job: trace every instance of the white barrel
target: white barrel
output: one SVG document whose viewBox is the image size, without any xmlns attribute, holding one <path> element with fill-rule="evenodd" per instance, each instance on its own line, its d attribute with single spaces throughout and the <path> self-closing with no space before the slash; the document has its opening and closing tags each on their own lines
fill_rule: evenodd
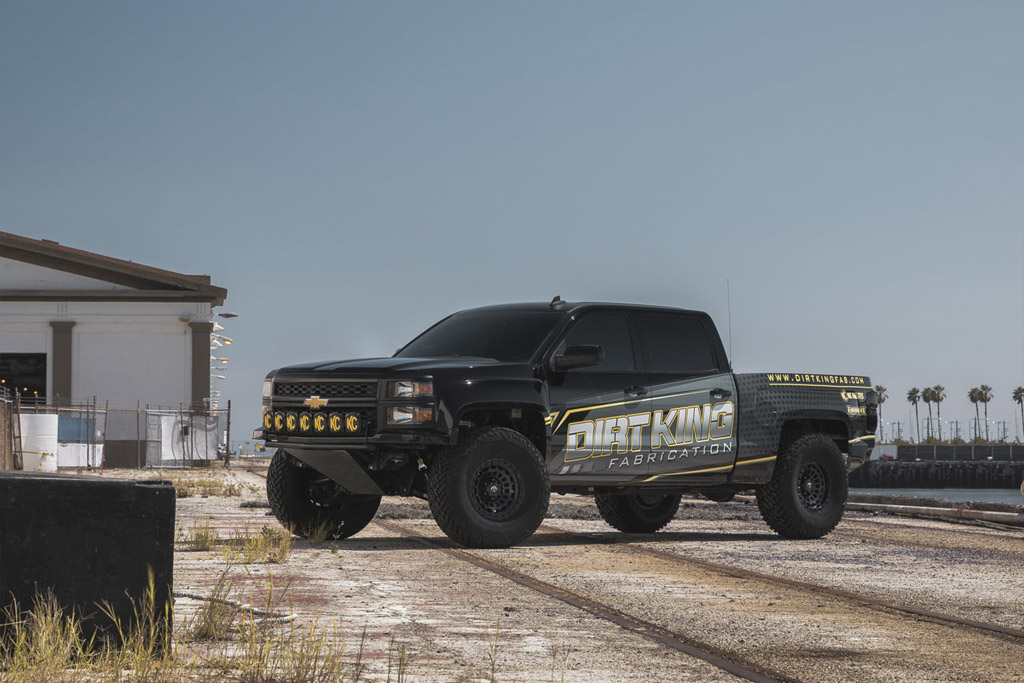
<svg viewBox="0 0 1024 683">
<path fill-rule="evenodd" d="M 24 471 L 41 471 L 52 472 L 57 470 L 58 416 L 50 414 L 22 414 L 20 418 L 21 438 Z"/>
</svg>

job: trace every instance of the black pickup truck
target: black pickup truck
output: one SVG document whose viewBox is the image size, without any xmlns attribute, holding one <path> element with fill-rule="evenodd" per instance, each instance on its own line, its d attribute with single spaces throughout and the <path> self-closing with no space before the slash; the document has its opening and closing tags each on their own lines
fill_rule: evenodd
<svg viewBox="0 0 1024 683">
<path fill-rule="evenodd" d="M 674 517 L 683 492 L 698 492 L 714 501 L 728 501 L 739 491 L 754 489 L 762 516 L 773 530 L 787 538 L 818 538 L 830 532 L 841 518 L 847 495 L 847 471 L 869 459 L 877 423 L 877 397 L 867 377 L 855 375 L 786 373 L 733 374 L 715 325 L 706 313 L 671 308 L 597 303 L 565 303 L 557 297 L 550 303 L 503 305 L 466 310 L 442 319 L 390 357 L 294 365 L 269 372 L 263 387 L 263 426 L 252 435 L 276 450 L 267 476 L 268 499 L 275 516 L 302 536 L 320 532 L 340 539 L 359 532 L 373 519 L 383 495 L 414 496 L 428 500 L 436 524 L 453 540 L 469 547 L 507 547 L 527 539 L 544 520 L 551 492 L 593 495 L 600 514 L 613 528 L 632 533 L 654 533 Z"/>
</svg>

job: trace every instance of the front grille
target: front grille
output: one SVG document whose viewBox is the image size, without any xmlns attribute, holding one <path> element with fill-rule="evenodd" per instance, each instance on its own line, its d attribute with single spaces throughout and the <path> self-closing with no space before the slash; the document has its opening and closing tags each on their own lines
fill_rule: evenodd
<svg viewBox="0 0 1024 683">
<path fill-rule="evenodd" d="M 377 398 L 377 382 L 274 382 L 274 396 L 287 397 L 303 397 L 318 396 L 322 398 Z"/>
<path fill-rule="evenodd" d="M 292 415 L 292 423 L 290 428 L 284 424 L 268 427 L 269 431 L 284 436 L 323 438 L 373 437 L 377 432 L 377 381 L 326 380 L 312 381 L 278 381 L 274 382 L 273 398 L 270 403 L 273 415 L 282 417 L 283 422 L 287 423 L 287 416 Z M 302 422 L 303 415 L 314 422 L 319 415 L 338 427 L 317 431 L 310 421 Z M 347 415 L 358 415 L 359 427 L 354 431 L 343 426 L 347 423 Z M 314 396 L 320 400 L 310 401 Z"/>
</svg>

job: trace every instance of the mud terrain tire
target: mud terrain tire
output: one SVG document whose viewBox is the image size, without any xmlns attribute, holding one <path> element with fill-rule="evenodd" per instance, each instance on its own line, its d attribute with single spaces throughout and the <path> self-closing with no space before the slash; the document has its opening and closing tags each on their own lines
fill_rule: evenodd
<svg viewBox="0 0 1024 683">
<path fill-rule="evenodd" d="M 335 483 L 310 467 L 301 467 L 285 450 L 278 450 L 271 460 L 267 477 L 267 497 L 272 511 L 277 519 L 297 535 L 306 538 L 326 532 L 326 537 L 332 539 L 343 539 L 358 533 L 374 518 L 381 500 L 380 496 L 359 496 L 348 494 Z"/>
<path fill-rule="evenodd" d="M 653 533 L 665 527 L 674 517 L 680 505 L 681 495 L 677 494 L 663 495 L 652 494 L 624 495 L 598 494 L 595 499 L 598 510 L 604 520 L 617 530 L 628 533 Z"/>
<path fill-rule="evenodd" d="M 785 538 L 800 539 L 820 538 L 833 530 L 842 517 L 848 493 L 847 473 L 841 452 L 833 441 L 823 434 L 807 434 L 785 445 L 778 457 L 771 480 L 757 491 L 757 503 L 764 520 L 774 531 Z"/>
<path fill-rule="evenodd" d="M 430 509 L 437 524 L 452 540 L 464 546 L 474 548 L 506 548 L 524 541 L 539 527 L 546 514 L 550 495 L 550 483 L 543 458 L 532 442 L 519 432 L 503 427 L 477 427 L 469 430 L 460 436 L 459 443 L 440 452 L 431 463 L 427 473 L 427 486 Z"/>
</svg>

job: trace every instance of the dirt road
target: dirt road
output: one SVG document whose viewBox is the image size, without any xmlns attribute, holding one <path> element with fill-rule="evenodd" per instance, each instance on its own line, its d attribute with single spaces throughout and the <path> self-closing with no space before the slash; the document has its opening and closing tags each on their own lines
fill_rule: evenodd
<svg viewBox="0 0 1024 683">
<path fill-rule="evenodd" d="M 628 681 L 737 680 L 746 672 L 763 680 L 840 681 L 1019 681 L 1024 669 L 1024 531 L 851 513 L 831 536 L 816 541 L 785 541 L 770 533 L 752 504 L 687 501 L 667 530 L 652 536 L 628 536 L 609 530 L 587 498 L 557 496 L 552 502 L 547 524 L 526 545 L 506 550 L 456 550 L 430 519 L 425 502 L 386 498 L 376 521 L 355 537 L 335 543 L 297 541 L 286 561 L 278 564 L 233 564 L 229 571 L 236 598 L 262 604 L 272 582 L 277 610 L 294 615 L 300 624 L 338 622 L 338 636 L 354 651 L 366 630 L 364 653 L 369 678 L 386 679 L 388 654 L 399 644 L 410 657 L 410 680 Z M 244 485 L 241 497 L 191 497 L 178 500 L 178 525 L 183 532 L 208 518 L 221 539 L 278 525 L 263 505 L 262 478 L 236 469 L 229 475 Z M 183 594 L 208 595 L 227 564 L 225 550 L 189 551 L 180 546 L 175 555 L 175 591 Z M 175 610 L 187 617 L 202 601 L 180 597 Z"/>
</svg>

